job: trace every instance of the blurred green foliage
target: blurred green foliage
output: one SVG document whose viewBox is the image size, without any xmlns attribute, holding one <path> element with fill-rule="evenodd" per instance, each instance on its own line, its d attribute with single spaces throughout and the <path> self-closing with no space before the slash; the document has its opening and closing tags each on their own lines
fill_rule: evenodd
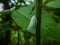
<svg viewBox="0 0 60 45">
<path fill-rule="evenodd" d="M 17 44 L 22 45 L 36 45 L 36 34 L 35 30 L 30 31 L 32 30 L 27 30 L 27 28 L 33 15 L 36 15 L 35 4 L 35 2 L 28 1 L 32 4 L 27 5 L 27 4 L 24 2 L 28 0 L 17 0 L 19 1 L 14 3 L 16 4 L 12 6 L 15 6 L 15 9 L 12 10 L 10 9 L 7 10 L 7 9 L 0 12 L 0 41 L 3 40 L 2 42 L 4 42 L 6 38 L 6 33 L 9 29 L 10 31 L 10 43 L 9 41 L 8 45 L 19 45 Z M 42 11 L 41 18 L 42 16 L 41 21 L 41 43 L 40 41 L 41 45 L 60 45 L 60 3 L 59 5 L 60 1 L 60 0 L 42 0 L 42 4 L 43 2 L 42 6 L 42 10 L 41 13 Z M 10 17 L 11 15 L 11 19 L 12 20 L 8 20 L 6 23 L 4 20 L 6 18 L 6 14 L 11 14 Z M 23 5 L 18 5 L 18 3 L 22 3 L 22 2 L 26 5 L 21 6 Z M 12 23 L 10 25 L 9 21 Z M 2 0 L 0 1 L 4 2 Z"/>
</svg>

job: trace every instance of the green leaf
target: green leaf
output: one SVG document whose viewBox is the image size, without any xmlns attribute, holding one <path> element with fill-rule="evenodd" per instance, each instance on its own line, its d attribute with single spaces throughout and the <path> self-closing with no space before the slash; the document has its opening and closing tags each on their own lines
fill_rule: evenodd
<svg viewBox="0 0 60 45">
<path fill-rule="evenodd" d="M 55 30 L 53 29 L 57 24 L 50 14 L 49 15 L 46 11 L 42 10 L 42 14 L 41 21 L 41 43 L 43 43 L 49 39 L 56 37 L 55 36 L 53 32 L 50 30 Z"/>
<path fill-rule="evenodd" d="M 14 31 L 12 28 L 10 39 L 10 45 L 16 45 L 18 41 L 18 31 Z"/>
<path fill-rule="evenodd" d="M 46 1 L 47 0 L 43 0 L 42 3 L 44 4 Z"/>
<path fill-rule="evenodd" d="M 55 0 L 53 1 L 52 1 L 46 4 L 46 6 L 56 8 L 60 8 L 60 0 Z"/>
<path fill-rule="evenodd" d="M 56 22 L 55 21 L 52 17 L 50 13 L 49 15 L 46 11 L 42 10 L 41 22 L 41 25 L 45 27 L 48 27 L 55 26 Z"/>
<path fill-rule="evenodd" d="M 34 6 L 34 4 L 31 4 L 31 5 L 23 7 L 22 7 L 19 9 L 13 12 L 11 16 L 14 21 L 18 24 L 18 26 L 22 27 L 23 29 L 27 29 L 28 26 L 31 18 L 33 15 L 31 14 L 30 16 L 31 11 Z"/>
<path fill-rule="evenodd" d="M 42 3 L 43 4 L 45 5 L 50 2 L 54 0 L 43 0 Z"/>
</svg>

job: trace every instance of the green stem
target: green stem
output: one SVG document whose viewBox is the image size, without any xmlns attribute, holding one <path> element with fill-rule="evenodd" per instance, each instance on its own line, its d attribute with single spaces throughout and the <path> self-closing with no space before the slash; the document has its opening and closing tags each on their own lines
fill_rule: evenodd
<svg viewBox="0 0 60 45">
<path fill-rule="evenodd" d="M 42 5 L 42 0 L 36 0 L 36 12 L 37 22 L 36 33 L 36 38 L 37 36 L 36 41 L 37 44 L 35 45 L 40 45 L 40 33 L 41 29 L 40 31 L 41 27 L 41 17 Z"/>
</svg>

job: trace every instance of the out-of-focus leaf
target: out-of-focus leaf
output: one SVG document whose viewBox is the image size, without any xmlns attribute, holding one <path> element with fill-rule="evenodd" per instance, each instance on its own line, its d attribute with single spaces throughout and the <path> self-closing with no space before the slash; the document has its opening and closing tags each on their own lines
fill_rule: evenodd
<svg viewBox="0 0 60 45">
<path fill-rule="evenodd" d="M 54 38 L 53 34 L 54 36 L 53 32 L 50 32 L 50 30 L 54 30 L 51 28 L 54 28 L 56 25 L 57 24 L 50 14 L 49 15 L 46 11 L 42 10 L 42 14 L 41 21 L 41 41 L 42 43 L 46 41 L 52 37 L 53 38 Z"/>
<path fill-rule="evenodd" d="M 41 26 L 48 27 L 55 26 L 56 23 L 54 19 L 52 17 L 50 13 L 49 15 L 46 11 L 42 10 L 41 22 Z"/>
<path fill-rule="evenodd" d="M 54 0 L 43 0 L 42 2 L 44 5 Z"/>
<path fill-rule="evenodd" d="M 11 35 L 10 42 L 11 40 L 10 45 L 16 45 L 18 41 L 18 31 L 14 31 L 12 28 L 11 32 Z"/>
<path fill-rule="evenodd" d="M 47 6 L 55 8 L 60 8 L 60 0 L 54 0 L 54 1 L 47 3 L 46 6 Z"/>
<path fill-rule="evenodd" d="M 46 1 L 47 0 L 42 0 L 43 5 Z"/>
<path fill-rule="evenodd" d="M 27 29 L 28 26 L 31 18 L 33 15 L 30 15 L 31 11 L 34 6 L 34 4 L 28 6 L 22 7 L 19 9 L 13 12 L 11 16 L 14 21 L 19 25 L 17 26 L 21 26 L 23 29 Z"/>
</svg>

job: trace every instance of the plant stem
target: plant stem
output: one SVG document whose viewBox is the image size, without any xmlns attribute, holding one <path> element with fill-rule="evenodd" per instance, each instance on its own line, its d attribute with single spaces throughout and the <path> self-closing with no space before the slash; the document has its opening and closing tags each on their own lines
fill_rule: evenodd
<svg viewBox="0 0 60 45">
<path fill-rule="evenodd" d="M 40 33 L 41 29 L 40 31 L 41 27 L 41 17 L 42 5 L 42 0 L 36 0 L 36 12 L 37 22 L 36 33 L 36 42 L 37 44 L 35 45 L 40 45 Z"/>
</svg>

